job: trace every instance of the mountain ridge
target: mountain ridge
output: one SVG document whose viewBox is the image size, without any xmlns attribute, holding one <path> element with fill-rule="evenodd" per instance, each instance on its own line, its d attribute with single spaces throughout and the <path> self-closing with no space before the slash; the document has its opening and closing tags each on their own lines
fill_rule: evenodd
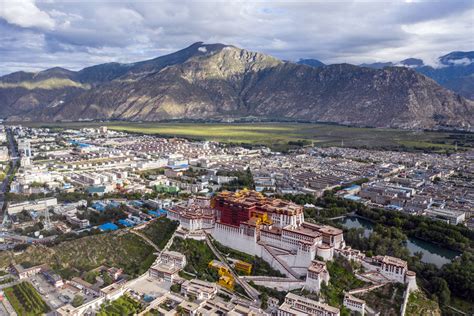
<svg viewBox="0 0 474 316">
<path fill-rule="evenodd" d="M 362 64 L 360 66 L 378 69 L 382 69 L 386 67 L 396 66 L 409 67 L 420 73 L 433 79 L 440 85 L 453 91 L 470 100 L 474 100 L 474 52 L 454 51 L 438 58 L 438 65 L 434 66 L 426 65 L 421 59 L 413 58 L 408 58 L 399 62 L 381 62 Z"/>
<path fill-rule="evenodd" d="M 470 129 L 474 124 L 474 103 L 459 96 L 441 87 L 432 80 L 407 68 L 393 67 L 374 69 L 345 64 L 330 65 L 315 67 L 282 61 L 271 56 L 238 48 L 230 45 L 197 43 L 171 54 L 132 64 L 107 63 L 85 68 L 76 72 L 55 68 L 37 73 L 46 78 L 53 74 L 78 83 L 80 86 L 62 86 L 51 90 L 42 89 L 0 88 L 0 114 L 10 120 L 38 120 L 45 121 L 91 119 L 116 119 L 138 121 L 157 121 L 171 119 L 216 119 L 252 116 L 264 118 L 279 118 L 339 123 L 365 126 L 411 128 L 429 128 L 448 127 Z M 11 74 L 0 78 L 0 83 L 5 81 L 39 80 L 37 76 L 22 74 Z"/>
</svg>

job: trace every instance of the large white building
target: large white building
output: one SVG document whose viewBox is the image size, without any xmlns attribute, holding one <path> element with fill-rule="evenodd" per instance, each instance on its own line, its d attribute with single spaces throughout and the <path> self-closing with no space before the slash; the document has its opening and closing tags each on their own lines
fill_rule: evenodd
<svg viewBox="0 0 474 316">
<path fill-rule="evenodd" d="M 7 147 L 5 146 L 0 146 L 0 161 L 5 161 L 9 160 L 9 152 Z"/>
<path fill-rule="evenodd" d="M 376 256 L 371 259 L 372 260 L 370 264 L 363 260 L 363 265 L 367 270 L 372 271 L 376 271 L 378 272 L 388 279 L 395 282 L 407 284 L 408 290 L 412 291 L 417 289 L 416 278 L 416 273 L 412 271 L 408 270 L 407 262 L 399 258 L 388 256 Z"/>
<path fill-rule="evenodd" d="M 366 303 L 364 300 L 357 298 L 349 294 L 345 294 L 343 304 L 345 307 L 353 311 L 358 313 L 362 316 L 364 316 L 365 315 L 365 311 Z"/>
<path fill-rule="evenodd" d="M 444 208 L 430 208 L 425 210 L 424 215 L 436 220 L 445 221 L 445 222 L 450 224 L 455 225 L 462 223 L 465 221 L 465 215 L 467 215 L 463 212 Z"/>
<path fill-rule="evenodd" d="M 185 267 L 186 263 L 186 258 L 183 254 L 173 251 L 163 251 L 157 260 L 157 263 L 150 267 L 148 271 L 149 276 L 152 277 L 169 282 L 173 282 L 177 276 L 179 271 L 180 271 Z"/>
<path fill-rule="evenodd" d="M 217 293 L 218 288 L 216 284 L 196 279 L 186 280 L 181 286 L 181 291 L 184 295 L 186 297 L 194 296 L 197 300 L 205 300 L 212 299 Z"/>
<path fill-rule="evenodd" d="M 215 213 L 213 209 L 208 207 L 203 207 L 200 205 L 192 203 L 188 203 L 187 205 L 177 205 L 173 207 L 167 211 L 167 216 L 169 219 L 179 221 L 182 228 L 192 232 L 205 229 L 210 229 L 214 227 L 215 221 Z"/>
<path fill-rule="evenodd" d="M 288 293 L 285 298 L 284 303 L 279 307 L 277 312 L 277 316 L 306 316 L 304 315 L 313 316 L 339 316 L 340 314 L 339 309 L 326 304 L 315 301 L 292 293 Z"/>
<path fill-rule="evenodd" d="M 55 198 L 46 198 L 44 199 L 40 199 L 31 201 L 27 201 L 16 203 L 12 203 L 8 205 L 7 210 L 8 214 L 14 214 L 22 212 L 24 210 L 43 211 L 52 207 L 57 206 L 57 199 Z"/>
<path fill-rule="evenodd" d="M 290 277 L 299 278 L 307 275 L 307 268 L 318 255 L 325 260 L 331 260 L 334 254 L 334 250 L 345 247 L 342 230 L 326 225 L 318 225 L 305 222 L 303 208 L 296 204 L 278 199 L 270 199 L 254 191 L 244 190 L 236 193 L 223 192 L 213 199 L 209 208 L 201 201 L 194 201 L 184 206 L 176 206 L 167 212 L 170 219 L 180 221 L 181 227 L 189 231 L 199 231 L 206 230 L 211 232 L 213 237 L 220 243 L 231 248 L 262 258 L 268 262 L 276 269 Z"/>
</svg>

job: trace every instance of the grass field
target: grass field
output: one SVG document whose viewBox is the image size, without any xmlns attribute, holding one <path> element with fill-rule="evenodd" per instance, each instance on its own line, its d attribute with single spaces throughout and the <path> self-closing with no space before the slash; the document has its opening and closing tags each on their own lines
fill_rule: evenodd
<svg viewBox="0 0 474 316">
<path fill-rule="evenodd" d="M 5 267 L 14 261 L 17 263 L 30 266 L 41 264 L 48 264 L 66 279 L 76 276 L 102 265 L 113 266 L 123 268 L 126 273 L 133 276 L 139 275 L 145 272 L 154 261 L 153 248 L 149 245 L 141 238 L 131 233 L 125 233 L 119 231 L 84 237 L 77 239 L 63 242 L 57 245 L 51 247 L 47 247 L 40 245 L 30 245 L 25 252 L 15 256 L 11 251 L 4 251 L 0 253 L 0 267 Z"/>
<path fill-rule="evenodd" d="M 225 143 L 230 143 L 256 145 L 266 145 L 278 150 L 284 150 L 289 148 L 289 142 L 303 142 L 307 144 L 313 143 L 319 146 L 338 146 L 394 149 L 428 151 L 439 151 L 454 150 L 456 143 L 459 150 L 474 148 L 474 133 L 435 132 L 351 127 L 327 124 L 289 123 L 191 123 L 145 123 L 123 122 L 72 122 L 70 123 L 31 123 L 25 124 L 34 127 L 45 127 L 70 128 L 93 127 L 104 125 L 113 130 L 147 134 L 153 134 L 168 137 L 181 137 L 193 139 L 218 141 Z"/>
<path fill-rule="evenodd" d="M 161 249 L 163 249 L 175 231 L 179 224 L 177 221 L 172 221 L 166 218 L 159 218 L 154 222 L 150 225 L 149 225 L 144 229 L 141 232 L 149 238 Z"/>
<path fill-rule="evenodd" d="M 30 283 L 26 282 L 23 282 L 16 285 L 4 289 L 5 296 L 6 296 L 18 315 L 26 316 L 33 315 L 42 315 L 50 310 L 48 306 L 42 299 L 38 293 Z"/>
</svg>

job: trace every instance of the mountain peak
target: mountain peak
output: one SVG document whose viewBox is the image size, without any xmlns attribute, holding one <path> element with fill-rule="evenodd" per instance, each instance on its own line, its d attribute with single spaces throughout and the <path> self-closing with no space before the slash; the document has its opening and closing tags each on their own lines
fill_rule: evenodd
<svg viewBox="0 0 474 316">
<path fill-rule="evenodd" d="M 462 52 L 464 51 L 455 51 L 450 53 L 443 56 L 439 57 L 440 64 L 446 66 L 447 66 L 469 65 L 474 63 L 474 51 Z"/>
<path fill-rule="evenodd" d="M 225 48 L 229 47 L 236 48 L 235 46 L 223 44 L 221 43 L 213 43 L 207 44 L 201 41 L 198 41 L 183 49 L 176 52 L 177 53 L 187 54 L 192 55 L 204 55 L 214 53 L 220 51 Z M 162 57 L 164 56 L 159 56 L 161 57 L 154 58 L 157 59 Z"/>
<path fill-rule="evenodd" d="M 474 125 L 474 104 L 440 87 L 434 81 L 414 72 L 422 68 L 394 67 L 379 69 L 370 69 L 348 64 L 339 64 L 321 67 L 315 67 L 282 61 L 267 54 L 250 51 L 229 45 L 197 42 L 179 51 L 152 59 L 129 64 L 110 63 L 89 67 L 74 73 L 58 67 L 36 74 L 17 74 L 1 78 L 0 92 L 0 115 L 13 119 L 66 120 L 114 118 L 128 120 L 159 121 L 165 119 L 209 119 L 252 116 L 270 118 L 334 122 L 367 126 L 416 128 L 433 128 L 439 126 L 453 126 L 468 128 Z M 36 75 L 66 75 L 72 73 L 71 79 L 42 82 L 31 82 L 30 77 Z M 416 61 L 405 61 L 410 65 L 420 63 Z"/>
<path fill-rule="evenodd" d="M 299 64 L 306 65 L 314 67 L 322 67 L 326 65 L 322 62 L 316 59 L 301 59 L 296 63 Z"/>
<path fill-rule="evenodd" d="M 424 64 L 423 60 L 416 58 L 408 58 L 398 62 L 402 65 L 408 67 L 420 67 L 424 66 Z"/>
</svg>

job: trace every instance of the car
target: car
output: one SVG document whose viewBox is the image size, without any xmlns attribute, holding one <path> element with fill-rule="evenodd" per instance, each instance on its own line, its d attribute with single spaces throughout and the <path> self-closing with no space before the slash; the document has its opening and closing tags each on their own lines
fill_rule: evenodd
<svg viewBox="0 0 474 316">
<path fill-rule="evenodd" d="M 70 298 L 68 295 L 59 295 L 58 298 L 61 302 L 66 303 L 70 302 L 71 299 Z"/>
</svg>

